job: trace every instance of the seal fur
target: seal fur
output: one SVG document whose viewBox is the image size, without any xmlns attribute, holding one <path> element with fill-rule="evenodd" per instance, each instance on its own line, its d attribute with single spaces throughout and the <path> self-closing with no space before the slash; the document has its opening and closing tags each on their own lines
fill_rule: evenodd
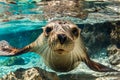
<svg viewBox="0 0 120 80">
<path fill-rule="evenodd" d="M 6 47 L 4 46 L 0 47 L 0 51 L 3 52 L 3 54 L 1 55 L 6 55 L 4 52 L 7 53 L 5 52 L 9 53 L 7 55 L 11 55 L 15 55 L 27 52 L 29 51 L 38 53 L 39 54 L 43 57 L 45 64 L 51 68 L 52 69 L 59 72 L 66 72 L 72 70 L 77 67 L 80 63 L 80 62 L 84 62 L 89 68 L 95 71 L 105 72 L 108 71 L 113 72 L 111 71 L 116 71 L 116 70 L 109 68 L 99 63 L 95 62 L 89 58 L 88 54 L 87 56 L 87 51 L 85 47 L 80 34 L 81 30 L 78 26 L 73 23 L 69 21 L 61 20 L 55 20 L 50 22 L 44 27 L 43 28 L 43 33 L 33 42 L 25 47 L 21 49 L 18 49 L 14 48 L 9 45 Z"/>
</svg>

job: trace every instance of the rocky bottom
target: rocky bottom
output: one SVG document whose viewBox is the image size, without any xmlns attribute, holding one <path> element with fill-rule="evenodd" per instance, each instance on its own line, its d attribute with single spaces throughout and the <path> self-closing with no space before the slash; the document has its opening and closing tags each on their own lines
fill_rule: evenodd
<svg viewBox="0 0 120 80">
<path fill-rule="evenodd" d="M 87 74 L 83 73 L 77 74 L 71 74 L 59 75 L 59 77 L 56 73 L 52 72 L 48 72 L 44 70 L 37 67 L 33 67 L 35 68 L 23 69 L 24 68 L 19 69 L 14 72 L 12 72 L 7 75 L 3 76 L 0 80 L 120 80 L 120 72 L 108 73 L 102 73 L 102 76 L 101 73 L 93 75 L 94 74 Z"/>
<path fill-rule="evenodd" d="M 35 68 L 23 69 L 24 68 L 19 69 L 14 72 L 12 72 L 7 75 L 3 76 L 0 80 L 59 80 L 58 76 L 57 75 L 57 74 L 50 72 L 46 72 L 46 71 L 41 69 L 37 67 L 33 67 Z"/>
</svg>

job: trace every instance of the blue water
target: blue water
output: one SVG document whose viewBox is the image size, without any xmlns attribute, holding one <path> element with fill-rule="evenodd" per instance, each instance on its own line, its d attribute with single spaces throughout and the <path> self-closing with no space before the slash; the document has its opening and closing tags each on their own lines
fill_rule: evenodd
<svg viewBox="0 0 120 80">
<path fill-rule="evenodd" d="M 36 22 L 26 19 L 20 19 L 18 20 L 11 20 L 7 22 L 0 22 L 0 40 L 5 40 L 9 42 L 10 44 L 11 45 L 17 48 L 21 48 L 32 42 L 40 35 L 42 31 L 41 27 L 45 26 L 47 22 L 48 21 L 42 21 Z M 26 68 L 37 67 L 46 68 L 40 56 L 40 55 L 37 54 L 32 52 L 27 52 L 29 53 L 25 53 L 21 55 L 17 56 L 10 57 L 0 56 L 0 77 L 1 77 L 6 74 L 8 74 L 8 73 L 16 70 L 20 68 Z M 30 9 L 33 9 L 37 7 L 34 3 L 28 3 L 12 4 L 8 4 L 1 2 L 0 1 L 0 6 L 1 6 L 0 10 L 0 14 L 3 15 L 5 13 L 10 13 L 10 15 L 8 14 L 6 14 L 7 18 L 11 16 L 15 16 L 21 14 L 21 15 L 32 14 L 40 14 L 39 10 L 37 13 L 37 11 L 33 11 Z M 4 16 L 0 16 L 1 19 L 4 19 Z"/>
<path fill-rule="evenodd" d="M 12 45 L 19 48 L 20 47 L 22 47 L 35 40 L 42 31 L 41 27 L 43 27 L 46 23 L 45 21 L 44 25 L 42 21 L 42 23 L 40 22 L 35 23 L 27 21 L 11 21 L 13 22 L 8 22 L 0 25 L 3 27 L 0 27 L 0 37 L 1 35 L 0 40 L 6 40 L 7 41 Z M 18 43 L 18 45 L 17 46 L 14 44 Z M 23 22 L 27 24 L 23 25 Z M 17 25 L 18 24 L 20 25 Z M 17 43 L 14 43 L 15 42 Z"/>
<path fill-rule="evenodd" d="M 16 22 L 11 21 L 13 22 L 7 22 L 3 24 L 2 23 L 2 27 L 0 27 L 0 40 L 5 40 L 9 42 L 10 44 L 11 45 L 18 48 L 21 48 L 32 42 L 40 35 L 42 31 L 41 27 L 45 25 L 46 24 L 44 21 L 44 24 L 39 22 L 39 25 L 38 23 L 34 23 L 27 21 L 20 22 L 20 21 L 14 21 Z M 27 68 L 39 66 L 40 67 L 41 65 L 39 64 L 43 61 L 40 60 L 40 56 L 37 54 L 32 52 L 28 52 L 18 56 L 8 57 L 4 57 L 0 56 L 0 77 L 9 72 L 14 71 L 17 69 L 22 68 Z M 30 26 L 24 25 L 13 25 L 18 23 L 17 22 L 19 22 L 19 24 L 22 24 L 23 22 L 27 24 L 30 24 Z"/>
</svg>

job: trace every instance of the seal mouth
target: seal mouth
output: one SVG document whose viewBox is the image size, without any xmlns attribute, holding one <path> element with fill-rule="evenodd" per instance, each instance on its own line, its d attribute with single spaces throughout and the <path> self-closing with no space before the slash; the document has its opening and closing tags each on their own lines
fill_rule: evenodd
<svg viewBox="0 0 120 80">
<path fill-rule="evenodd" d="M 66 50 L 63 49 L 57 49 L 53 51 L 57 51 L 60 52 L 58 51 L 62 52 Z"/>
<path fill-rule="evenodd" d="M 55 51 L 59 51 L 62 52 L 66 50 L 62 49 L 58 49 Z"/>
<path fill-rule="evenodd" d="M 68 52 L 66 50 L 62 49 L 58 49 L 54 50 L 54 51 L 60 54 L 65 53 L 63 52 Z"/>
</svg>

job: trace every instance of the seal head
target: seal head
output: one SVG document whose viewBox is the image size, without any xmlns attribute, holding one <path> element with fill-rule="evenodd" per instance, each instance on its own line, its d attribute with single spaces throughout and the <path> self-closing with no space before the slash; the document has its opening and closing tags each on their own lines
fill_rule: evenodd
<svg viewBox="0 0 120 80">
<path fill-rule="evenodd" d="M 75 25 L 70 23 L 71 22 L 65 21 L 54 21 L 52 22 L 51 22 L 47 25 L 46 26 L 44 29 L 44 34 L 48 41 L 49 46 L 52 50 L 53 51 L 57 53 L 58 54 L 66 54 L 71 52 L 74 48 L 74 43 L 75 41 L 78 37 L 80 33 L 80 32 L 79 28 Z"/>
<path fill-rule="evenodd" d="M 80 30 L 76 25 L 69 21 L 59 20 L 55 20 L 57 21 L 53 21 L 47 24 L 43 29 L 43 34 L 47 41 L 46 43 L 48 43 L 49 49 L 48 47 L 49 51 L 50 52 L 46 53 L 47 55 L 48 53 L 53 56 L 46 56 L 45 53 L 43 55 L 44 59 L 45 58 L 45 63 L 53 69 L 57 71 L 68 71 L 74 68 L 73 66 L 75 66 L 74 64 L 75 60 L 77 63 L 77 59 L 74 58 L 74 61 L 73 58 L 74 56 L 75 58 L 73 51 L 74 53 L 76 40 L 78 39 L 80 32 Z M 47 60 L 48 58 L 48 61 L 46 61 Z"/>
</svg>

